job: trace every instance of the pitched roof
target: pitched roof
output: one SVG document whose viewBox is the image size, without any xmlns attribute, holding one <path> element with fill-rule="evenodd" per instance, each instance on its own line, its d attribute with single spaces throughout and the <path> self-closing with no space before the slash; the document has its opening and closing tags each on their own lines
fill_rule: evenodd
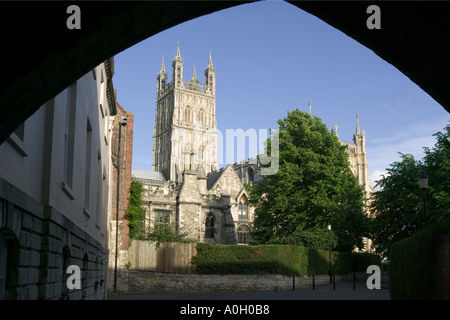
<svg viewBox="0 0 450 320">
<path fill-rule="evenodd" d="M 138 179 L 151 180 L 164 182 L 167 180 L 166 179 L 162 173 L 157 171 L 153 171 L 138 169 L 132 169 L 132 177 Z"/>
<path fill-rule="evenodd" d="M 207 178 L 207 188 L 208 190 L 211 189 L 211 188 L 223 172 L 224 170 L 224 168 L 221 169 L 221 170 L 208 173 Z"/>
</svg>

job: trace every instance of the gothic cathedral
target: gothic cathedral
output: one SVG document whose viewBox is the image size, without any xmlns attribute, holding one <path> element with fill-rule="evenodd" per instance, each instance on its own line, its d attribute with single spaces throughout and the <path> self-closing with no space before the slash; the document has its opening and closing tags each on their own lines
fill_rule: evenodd
<svg viewBox="0 0 450 320">
<path fill-rule="evenodd" d="M 160 226 L 172 226 L 180 233 L 190 238 L 203 242 L 227 244 L 247 244 L 252 229 L 253 211 L 248 205 L 248 192 L 243 183 L 231 165 L 219 170 L 217 159 L 217 127 L 215 111 L 215 69 L 212 62 L 211 53 L 205 71 L 205 85 L 201 84 L 197 78 L 195 64 L 191 80 L 185 82 L 183 74 L 183 62 L 178 45 L 175 57 L 172 63 L 172 82 L 169 83 L 163 60 L 157 79 L 157 93 L 156 112 L 153 143 L 153 158 L 152 171 L 132 170 L 133 178 L 143 183 L 146 220 L 152 228 Z"/>
<path fill-rule="evenodd" d="M 132 169 L 132 178 L 143 183 L 144 189 L 143 199 L 146 212 L 146 229 L 164 226 L 171 226 L 178 232 L 198 241 L 220 244 L 247 244 L 253 227 L 253 208 L 248 206 L 248 193 L 244 184 L 256 183 L 261 180 L 259 157 L 227 166 L 219 170 L 217 158 L 218 150 L 215 93 L 216 76 L 210 53 L 208 62 L 204 72 L 205 84 L 201 84 L 197 78 L 195 66 L 191 79 L 185 82 L 183 75 L 183 62 L 178 45 L 172 65 L 172 82 L 169 83 L 163 59 L 157 78 L 157 88 L 156 111 L 153 141 L 153 156 L 152 171 Z M 359 119 L 357 115 L 357 126 L 352 143 L 341 141 L 347 148 L 351 170 L 358 179 L 360 185 L 365 185 L 367 200 L 373 191 L 369 184 L 367 158 L 365 147 L 365 132 L 361 133 L 359 127 Z M 366 251 L 371 246 L 366 238 Z M 337 135 L 337 124 L 334 133 Z"/>
</svg>

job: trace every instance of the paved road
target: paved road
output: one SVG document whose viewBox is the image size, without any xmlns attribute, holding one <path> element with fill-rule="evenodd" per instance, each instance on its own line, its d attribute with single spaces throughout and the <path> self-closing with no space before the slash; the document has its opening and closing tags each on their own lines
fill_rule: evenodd
<svg viewBox="0 0 450 320">
<path fill-rule="evenodd" d="M 251 293 L 235 292 L 231 293 L 227 292 L 223 293 L 193 294 L 153 294 L 131 295 L 109 295 L 107 300 L 390 300 L 389 290 L 385 286 L 386 280 L 382 280 L 382 288 L 371 290 L 367 288 L 365 281 L 357 281 L 354 290 L 352 281 L 340 282 L 336 283 L 335 288 L 331 285 L 316 286 L 315 291 L 311 288 L 303 288 L 293 291 L 271 292 L 261 292 Z"/>
</svg>

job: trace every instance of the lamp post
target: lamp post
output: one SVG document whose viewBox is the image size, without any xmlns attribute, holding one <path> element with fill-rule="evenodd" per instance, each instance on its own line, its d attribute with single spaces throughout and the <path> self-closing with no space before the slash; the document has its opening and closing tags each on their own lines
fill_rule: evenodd
<svg viewBox="0 0 450 320">
<path fill-rule="evenodd" d="M 331 254 L 331 240 L 330 236 L 331 228 L 331 224 L 329 221 L 327 224 L 328 235 L 328 239 L 329 255 L 329 267 L 330 283 L 332 283 L 332 271 Z"/>
<path fill-rule="evenodd" d="M 418 179 L 420 188 L 422 191 L 423 212 L 423 216 L 424 228 L 426 228 L 426 219 L 427 221 L 426 214 L 426 190 L 428 186 L 428 176 L 422 171 Z"/>
<path fill-rule="evenodd" d="M 124 118 L 119 121 L 118 149 L 117 156 L 117 185 L 116 208 L 116 227 L 115 250 L 115 256 L 114 279 L 114 292 L 116 292 L 117 276 L 118 251 L 118 238 L 119 216 L 119 210 L 120 198 L 119 194 L 120 186 L 120 157 L 121 127 L 126 125 L 127 124 L 127 120 L 128 119 Z"/>
</svg>

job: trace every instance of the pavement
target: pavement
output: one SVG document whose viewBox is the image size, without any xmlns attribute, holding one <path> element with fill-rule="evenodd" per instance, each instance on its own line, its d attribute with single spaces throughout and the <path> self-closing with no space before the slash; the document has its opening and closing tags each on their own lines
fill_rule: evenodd
<svg viewBox="0 0 450 320">
<path fill-rule="evenodd" d="M 343 281 L 335 283 L 335 287 L 331 284 L 316 286 L 315 289 L 311 288 L 299 288 L 295 290 L 275 292 L 226 292 L 204 293 L 171 293 L 128 295 L 116 295 L 110 294 L 107 300 L 390 300 L 387 277 L 382 277 L 381 282 L 381 289 L 367 289 L 366 280 L 359 280 L 355 282 L 355 286 L 353 286 L 353 281 Z"/>
</svg>

